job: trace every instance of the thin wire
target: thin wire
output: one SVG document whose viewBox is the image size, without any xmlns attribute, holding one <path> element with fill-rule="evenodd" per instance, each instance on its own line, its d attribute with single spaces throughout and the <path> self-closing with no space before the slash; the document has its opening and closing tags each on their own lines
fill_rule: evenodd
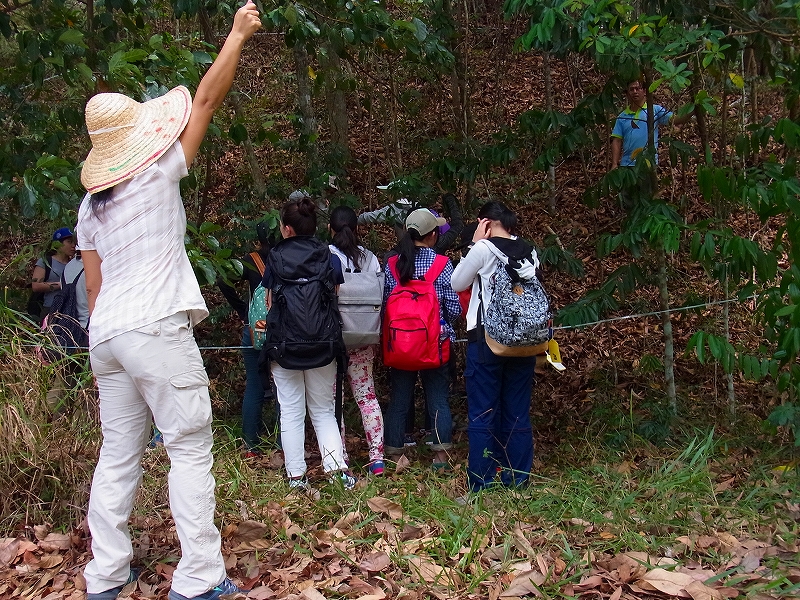
<svg viewBox="0 0 800 600">
<path fill-rule="evenodd" d="M 644 313 L 640 313 L 609 318 L 581 324 L 571 325 L 554 326 L 552 330 L 568 330 L 594 326 L 606 323 L 657 316 L 667 313 L 674 313 L 702 308 L 708 308 L 719 305 L 735 302 L 744 302 L 736 297 L 730 299 L 720 300 L 698 304 Z M 199 350 L 204 351 L 234 350 L 253 349 L 253 346 L 198 346 Z M 457 338 L 454 343 L 466 343 L 468 338 Z M 744 301 L 755 300 L 758 296 L 752 295 L 744 299 Z M 41 347 L 41 345 L 33 344 L 24 344 L 23 347 Z M 86 350 L 86 348 L 70 347 L 63 347 L 63 349 L 79 349 Z"/>
<path fill-rule="evenodd" d="M 712 306 L 724 304 L 732 302 L 742 302 L 736 298 L 729 299 L 716 301 L 699 304 L 643 313 L 615 317 L 582 324 L 557 326 L 553 327 L 554 330 L 564 330 L 595 326 L 595 325 L 638 318 L 662 315 L 666 313 L 671 313 L 692 310 L 699 308 L 708 308 Z M 751 300 L 758 298 L 754 294 L 744 300 Z"/>
</svg>

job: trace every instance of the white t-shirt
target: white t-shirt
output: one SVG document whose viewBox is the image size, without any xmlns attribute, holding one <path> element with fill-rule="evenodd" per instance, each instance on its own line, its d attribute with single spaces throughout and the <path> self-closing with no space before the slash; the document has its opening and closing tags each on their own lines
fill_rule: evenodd
<svg viewBox="0 0 800 600">
<path fill-rule="evenodd" d="M 115 186 L 113 196 L 104 207 L 93 213 L 89 194 L 83 199 L 78 216 L 79 245 L 82 250 L 96 250 L 101 258 L 102 283 L 90 321 L 90 347 L 122 334 L 155 322 L 182 311 L 187 311 L 193 326 L 209 315 L 198 283 L 185 250 L 186 216 L 180 193 L 179 182 L 188 172 L 181 144 L 177 142 L 154 164 L 133 178 Z"/>
</svg>

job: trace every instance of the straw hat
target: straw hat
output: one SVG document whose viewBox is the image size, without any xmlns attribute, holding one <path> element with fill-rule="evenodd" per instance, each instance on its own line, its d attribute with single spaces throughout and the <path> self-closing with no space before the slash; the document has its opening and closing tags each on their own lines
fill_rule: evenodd
<svg viewBox="0 0 800 600">
<path fill-rule="evenodd" d="M 88 132 L 92 142 L 92 149 L 85 160 L 81 174 L 81 181 L 89 193 L 104 190 L 133 177 L 157 161 L 176 141 L 188 122 L 191 111 L 192 100 L 188 88 L 179 86 L 162 96 L 141 104 L 124 95 L 115 93 L 104 93 L 93 96 L 86 105 L 85 118 Z"/>
</svg>

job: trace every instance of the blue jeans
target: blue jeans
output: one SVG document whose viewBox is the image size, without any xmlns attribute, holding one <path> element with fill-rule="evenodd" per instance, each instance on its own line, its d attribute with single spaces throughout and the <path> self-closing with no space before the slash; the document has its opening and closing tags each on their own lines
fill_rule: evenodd
<svg viewBox="0 0 800 600">
<path fill-rule="evenodd" d="M 262 413 L 264 398 L 264 390 L 259 373 L 258 362 L 260 351 L 253 348 L 251 339 L 249 325 L 244 325 L 241 344 L 243 347 L 241 351 L 245 367 L 246 378 L 244 395 L 242 405 L 242 430 L 245 446 L 249 449 L 256 448 L 260 442 L 260 436 L 264 429 Z"/>
<path fill-rule="evenodd" d="M 446 364 L 438 368 L 415 371 L 407 371 L 393 368 L 389 369 L 390 389 L 390 402 L 385 413 L 385 444 L 387 453 L 397 454 L 403 451 L 407 414 L 413 401 L 414 387 L 419 373 L 427 400 L 428 413 L 430 417 L 435 442 L 430 448 L 435 451 L 452 448 L 452 419 L 448 400 L 449 392 L 448 365 Z"/>
<path fill-rule="evenodd" d="M 468 343 L 465 374 L 468 405 L 468 437 L 469 441 L 468 476 L 471 489 L 477 491 L 493 484 L 497 470 L 501 468 L 501 483 L 506 486 L 520 485 L 528 481 L 533 459 L 533 435 L 530 418 L 531 395 L 534 377 L 535 357 L 500 357 L 493 354 L 486 344 L 484 339 L 479 337 L 478 341 Z"/>
</svg>

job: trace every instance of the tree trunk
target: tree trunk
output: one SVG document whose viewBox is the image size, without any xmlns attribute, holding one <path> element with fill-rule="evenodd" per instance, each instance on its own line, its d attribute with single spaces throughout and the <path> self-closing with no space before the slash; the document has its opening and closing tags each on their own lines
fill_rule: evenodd
<svg viewBox="0 0 800 600">
<path fill-rule="evenodd" d="M 720 144 L 718 151 L 718 157 L 717 162 L 721 167 L 725 162 L 728 150 L 727 147 L 727 133 L 728 111 L 729 96 L 727 92 L 727 85 L 725 80 L 723 78 L 722 87 L 721 112 L 721 121 Z M 728 73 L 728 63 L 726 62 L 724 66 L 723 72 Z"/>
<path fill-rule="evenodd" d="M 698 135 L 701 143 L 703 157 L 707 156 L 710 150 L 709 140 L 707 127 L 706 112 L 702 107 L 695 105 L 694 114 L 696 119 Z M 700 68 L 699 61 L 695 60 L 695 71 L 690 81 L 690 88 L 693 98 L 695 98 L 700 89 L 699 77 L 701 72 Z"/>
<path fill-rule="evenodd" d="M 657 151 L 655 147 L 654 126 L 653 97 L 650 90 L 651 78 L 649 69 L 643 69 L 647 108 L 648 137 L 647 144 L 648 150 L 655 155 Z M 658 197 L 658 178 L 655 160 L 648 170 L 653 197 Z"/>
<path fill-rule="evenodd" d="M 677 405 L 674 366 L 674 340 L 671 321 L 666 259 L 667 259 L 666 250 L 659 248 L 657 250 L 659 266 L 658 273 L 658 282 L 662 325 L 664 341 L 665 390 L 670 409 L 673 415 L 677 414 Z"/>
<path fill-rule="evenodd" d="M 340 165 L 345 166 L 349 160 L 349 131 L 348 112 L 345 93 L 343 85 L 343 77 L 340 58 L 328 42 L 324 46 L 326 51 L 320 55 L 320 65 L 325 71 L 325 93 L 327 112 L 329 117 L 332 152 L 337 158 Z"/>
<path fill-rule="evenodd" d="M 402 152 L 397 125 L 398 118 L 397 109 L 397 96 L 396 82 L 391 64 L 390 63 L 389 68 L 390 98 L 389 101 L 391 124 L 387 130 L 391 130 L 391 137 L 392 149 L 395 155 L 395 165 L 397 169 L 402 170 L 403 163 L 402 158 Z M 390 168 L 390 172 L 395 172 Z"/>
<path fill-rule="evenodd" d="M 549 52 L 543 52 L 543 58 L 546 110 L 549 112 L 553 110 L 552 72 Z M 551 165 L 548 169 L 548 173 L 547 180 L 549 196 L 549 212 L 554 215 L 557 209 L 556 194 L 556 177 L 555 166 Z M 552 136 L 557 132 L 551 132 Z"/>
<path fill-rule="evenodd" d="M 730 419 L 733 423 L 736 417 L 737 407 L 734 383 L 733 371 L 726 373 L 728 406 Z M 723 305 L 723 322 L 726 341 L 730 342 L 731 337 L 730 332 L 729 304 L 728 300 L 730 295 L 729 286 L 729 279 L 726 273 L 724 284 L 724 298 L 726 301 Z"/>
<path fill-rule="evenodd" d="M 246 159 L 248 163 L 253 181 L 253 189 L 258 198 L 265 198 L 266 194 L 266 183 L 262 171 L 255 153 L 252 141 L 248 134 L 242 143 Z M 238 93 L 229 93 L 229 98 L 234 110 L 236 120 L 243 119 L 243 111 Z"/>
<path fill-rule="evenodd" d="M 312 86 L 309 74 L 309 58 L 303 43 L 298 41 L 294 43 L 293 52 L 298 91 L 298 107 L 301 118 L 301 146 L 307 155 L 307 172 L 315 172 L 317 163 L 317 151 L 316 136 L 318 129 L 312 102 Z"/>
</svg>

